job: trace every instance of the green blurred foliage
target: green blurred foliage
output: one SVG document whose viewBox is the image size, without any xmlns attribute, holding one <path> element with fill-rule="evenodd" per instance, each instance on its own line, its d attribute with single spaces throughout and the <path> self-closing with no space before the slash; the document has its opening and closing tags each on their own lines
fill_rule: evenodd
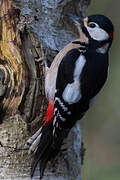
<svg viewBox="0 0 120 180">
<path fill-rule="evenodd" d="M 109 17 L 112 21 L 115 27 L 114 39 L 112 47 L 110 51 L 110 65 L 109 76 L 107 81 L 104 87 L 100 93 L 95 103 L 84 118 L 81 123 L 82 124 L 83 138 L 85 145 L 86 149 L 87 149 L 85 157 L 84 164 L 82 171 L 83 180 L 120 180 L 120 122 L 120 97 L 119 99 L 120 93 L 120 59 L 119 61 L 120 53 L 120 1 L 118 0 L 112 1 L 114 0 L 103 0 L 99 1 L 95 0 L 91 0 L 91 4 L 88 10 L 88 15 L 95 14 L 103 14 Z"/>
</svg>

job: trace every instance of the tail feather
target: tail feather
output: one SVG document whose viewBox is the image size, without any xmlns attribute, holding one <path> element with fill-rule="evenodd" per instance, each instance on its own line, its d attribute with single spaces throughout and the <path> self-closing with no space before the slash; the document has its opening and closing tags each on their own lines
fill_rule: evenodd
<svg viewBox="0 0 120 180">
<path fill-rule="evenodd" d="M 56 132 L 56 136 L 53 136 L 53 123 L 48 124 L 50 125 L 43 125 L 43 127 L 41 129 L 41 133 L 37 133 L 39 134 L 33 142 L 30 147 L 30 148 L 35 151 L 29 151 L 32 153 L 33 157 L 33 159 L 31 165 L 31 178 L 33 177 L 36 167 L 38 163 L 39 161 L 40 163 L 40 176 L 42 179 L 44 172 L 44 171 L 47 165 L 48 161 L 49 161 L 55 158 L 60 150 L 61 146 L 63 142 L 64 136 L 65 138 L 68 133 L 68 130 L 61 131 L 57 130 Z M 33 146 L 34 148 L 31 147 Z"/>
<path fill-rule="evenodd" d="M 44 171 L 46 167 L 47 163 L 47 160 L 43 160 L 45 161 L 41 161 L 40 164 L 40 178 L 41 180 L 44 174 Z"/>
<path fill-rule="evenodd" d="M 28 139 L 27 143 L 30 147 L 32 144 L 40 134 L 41 133 L 41 129 L 43 128 L 40 128 L 32 137 Z"/>
<path fill-rule="evenodd" d="M 29 152 L 27 153 L 31 154 L 35 154 L 38 146 L 41 138 L 41 134 L 39 135 L 38 136 L 35 140 L 31 145 L 29 149 Z"/>
<path fill-rule="evenodd" d="M 47 165 L 48 161 L 49 161 L 52 154 L 54 150 L 51 146 L 49 149 L 45 154 L 43 158 L 40 163 L 40 178 L 42 178 L 44 173 L 44 171 Z"/>
<path fill-rule="evenodd" d="M 41 130 L 41 137 L 39 134 L 38 138 L 39 140 L 39 144 L 37 140 L 37 142 L 38 143 L 33 142 L 33 147 L 35 143 L 36 144 L 37 144 L 36 151 L 34 151 L 33 159 L 31 165 L 31 178 L 33 177 L 36 167 L 39 161 L 40 161 L 40 165 L 41 163 L 40 168 L 41 166 L 40 174 L 42 173 L 43 175 L 44 171 L 44 170 L 51 154 L 50 155 L 51 151 L 50 149 L 52 142 L 52 124 L 47 125 L 49 126 L 43 126 Z M 40 139 L 39 137 L 40 136 Z M 34 148 L 35 150 L 35 147 Z"/>
<path fill-rule="evenodd" d="M 47 150 L 49 145 L 51 144 L 48 143 L 44 148 L 41 146 L 39 146 L 39 150 L 38 148 L 34 156 L 33 160 L 31 164 L 31 179 L 33 177 L 36 167 L 39 161 L 40 161 L 40 163 L 40 175 L 42 171 L 42 175 L 44 170 L 41 170 L 41 169 L 45 169 L 47 162 L 49 159 L 47 161 L 46 157 L 46 153 L 44 152 L 48 151 L 49 153 L 49 150 Z M 46 165 L 45 163 L 46 161 Z M 42 159 L 44 160 L 41 160 Z"/>
<path fill-rule="evenodd" d="M 35 170 L 40 159 L 40 158 L 36 159 L 33 159 L 33 160 L 31 164 L 31 179 L 33 177 Z"/>
</svg>

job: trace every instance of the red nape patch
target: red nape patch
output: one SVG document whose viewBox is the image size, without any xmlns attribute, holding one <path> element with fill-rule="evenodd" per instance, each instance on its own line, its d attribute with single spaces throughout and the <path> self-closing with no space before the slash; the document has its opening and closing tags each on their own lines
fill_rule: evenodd
<svg viewBox="0 0 120 180">
<path fill-rule="evenodd" d="M 113 40 L 114 36 L 113 37 L 113 32 L 110 32 L 109 34 L 112 40 Z"/>
<path fill-rule="evenodd" d="M 46 117 L 45 120 L 44 125 L 46 125 L 50 124 L 53 118 L 54 114 L 54 105 L 53 101 L 51 101 L 48 106 L 46 113 Z"/>
</svg>

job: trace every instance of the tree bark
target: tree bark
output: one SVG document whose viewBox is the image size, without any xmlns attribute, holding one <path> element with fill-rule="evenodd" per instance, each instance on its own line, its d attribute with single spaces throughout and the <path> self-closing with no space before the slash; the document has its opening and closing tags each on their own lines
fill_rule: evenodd
<svg viewBox="0 0 120 180">
<path fill-rule="evenodd" d="M 26 144 L 27 139 L 40 127 L 44 119 L 47 103 L 44 92 L 44 66 L 43 59 L 47 57 L 48 63 L 51 63 L 56 54 L 69 42 L 77 37 L 76 31 L 72 24 L 65 15 L 68 12 L 81 16 L 85 16 L 87 8 L 90 2 L 90 0 L 47 0 L 38 1 L 40 0 L 1 0 L 0 3 L 0 124 L 0 179 L 30 179 L 30 170 L 31 158 L 28 154 L 28 148 Z M 64 180 L 81 180 L 81 159 L 83 156 L 84 149 L 81 145 L 82 142 L 80 124 L 77 123 L 70 133 L 63 148 L 68 149 L 65 151 L 61 151 L 53 163 L 54 164 L 49 163 L 45 171 L 45 174 L 43 180 L 57 179 Z M 39 179 L 39 166 L 35 173 L 34 179 Z"/>
</svg>

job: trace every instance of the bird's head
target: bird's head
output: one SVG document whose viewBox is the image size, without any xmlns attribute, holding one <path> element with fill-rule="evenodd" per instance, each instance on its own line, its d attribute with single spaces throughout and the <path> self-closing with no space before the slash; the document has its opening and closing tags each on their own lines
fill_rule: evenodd
<svg viewBox="0 0 120 180">
<path fill-rule="evenodd" d="M 106 41 L 112 42 L 113 38 L 113 36 L 114 28 L 112 23 L 109 18 L 105 17 L 107 16 L 96 14 L 98 15 L 92 15 L 85 18 L 81 18 L 77 16 L 71 15 L 73 14 L 68 14 L 68 15 L 74 22 L 77 27 L 80 34 L 81 39 L 86 36 L 88 38 L 88 42 L 91 38 L 92 39 L 99 42 Z M 84 37 L 83 35 L 84 33 Z"/>
</svg>

